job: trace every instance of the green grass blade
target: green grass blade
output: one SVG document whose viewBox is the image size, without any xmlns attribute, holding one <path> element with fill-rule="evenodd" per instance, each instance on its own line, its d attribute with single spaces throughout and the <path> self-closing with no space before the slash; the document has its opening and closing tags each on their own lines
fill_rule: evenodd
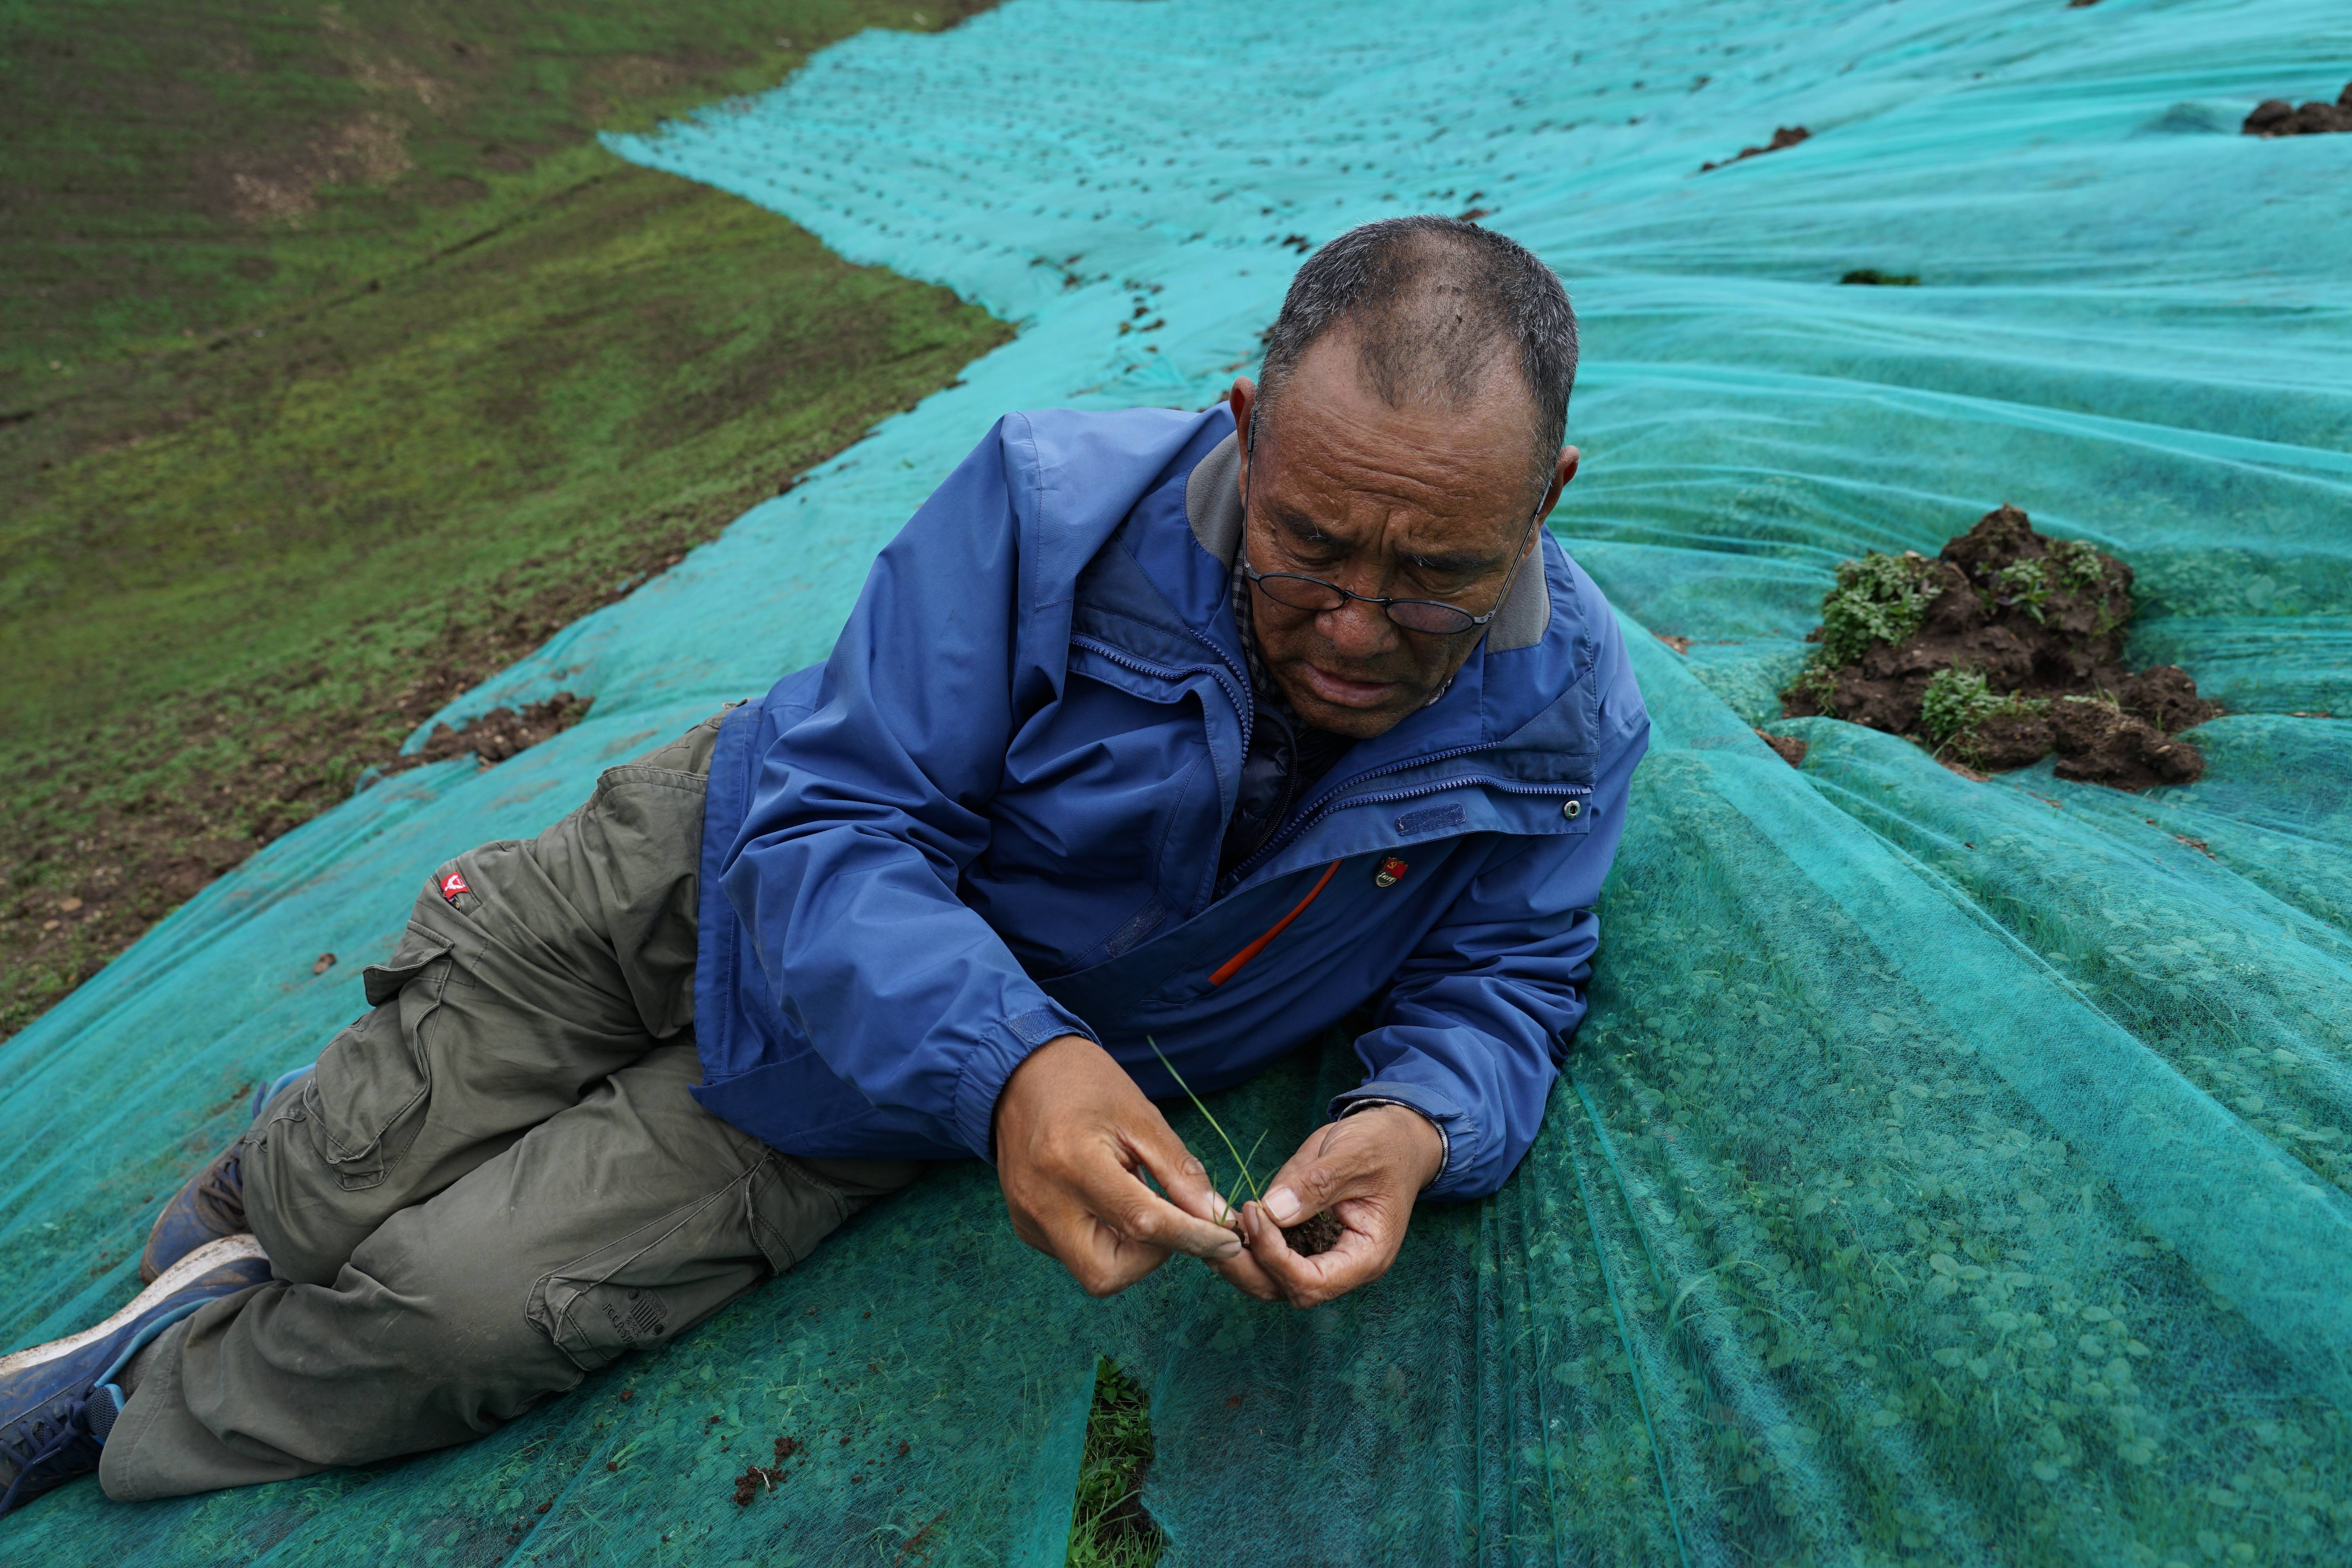
<svg viewBox="0 0 2352 1568">
<path fill-rule="evenodd" d="M 1249 1188 L 1252 1197 L 1263 1204 L 1264 1200 L 1247 1163 L 1213 1115 L 1158 1047 L 1155 1038 L 1147 1035 L 1147 1042 L 1179 1086 L 1209 1122 L 1235 1161 L 1244 1184 Z"/>
</svg>

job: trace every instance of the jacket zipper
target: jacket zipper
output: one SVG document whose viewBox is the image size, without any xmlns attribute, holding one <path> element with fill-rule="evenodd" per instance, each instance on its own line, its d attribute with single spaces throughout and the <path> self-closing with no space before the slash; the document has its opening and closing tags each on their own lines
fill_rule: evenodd
<svg viewBox="0 0 2352 1568">
<path fill-rule="evenodd" d="M 1229 959 L 1209 976 L 1210 986 L 1221 986 L 1260 953 L 1320 895 L 1342 862 L 1344 857 L 1330 863 L 1305 898 L 1270 929 Z M 1412 788 L 1351 798 L 1346 803 L 1352 805 L 1391 804 L 1444 792 L 1471 780 L 1466 777 L 1432 783 Z M 1590 795 L 1590 785 L 1528 786 L 1497 779 L 1475 780 L 1515 795 Z M 1250 867 L 1236 868 L 1234 886 Z M 1339 797 L 1330 797 L 1335 805 Z"/>
<path fill-rule="evenodd" d="M 1590 784 L 1532 785 L 1498 779 L 1460 775 L 1391 792 L 1353 796 L 1345 794 L 1349 788 L 1374 778 L 1492 748 L 1485 745 L 1453 749 L 1360 775 L 1313 804 L 1269 838 L 1266 844 L 1234 869 L 1227 879 L 1227 891 L 1236 889 L 1263 863 L 1287 847 L 1328 814 L 1343 804 L 1349 806 L 1389 804 L 1424 797 L 1475 782 L 1517 795 L 1590 795 Z"/>
<path fill-rule="evenodd" d="M 1281 851 L 1344 800 L 1349 805 L 1389 804 L 1441 793 L 1474 780 L 1462 776 L 1384 794 L 1346 798 L 1346 790 L 1376 778 L 1493 749 L 1492 743 L 1480 743 L 1408 759 L 1356 777 L 1317 800 L 1286 825 L 1221 881 L 1226 892 L 1235 889 L 1266 860 Z M 1147 661 L 1084 634 L 1075 634 L 1072 642 L 1133 671 L 1162 679 L 1181 680 L 1189 672 Z M 1187 627 L 1219 660 L 1215 665 L 1194 668 L 1213 677 L 1239 715 L 1243 751 L 1246 757 L 1254 716 L 1254 704 L 1240 702 L 1228 678 L 1232 672 L 1222 651 L 1205 636 Z M 1590 785 L 1529 786 L 1498 779 L 1475 780 L 1516 795 L 1590 795 Z"/>
<path fill-rule="evenodd" d="M 1335 859 L 1303 900 L 1272 927 L 1229 959 L 1209 976 L 1209 984 L 1213 987 L 1221 986 L 1260 953 L 1317 899 L 1331 880 L 1341 862 Z"/>
<path fill-rule="evenodd" d="M 1210 673 L 1234 708 L 1239 720 L 1243 753 L 1246 756 L 1254 715 L 1253 706 L 1239 701 L 1220 649 L 1196 631 L 1192 634 L 1218 655 L 1219 664 L 1185 670 L 1150 662 L 1081 633 L 1073 635 L 1072 642 L 1122 667 L 1158 679 L 1179 682 L 1192 673 Z"/>
</svg>

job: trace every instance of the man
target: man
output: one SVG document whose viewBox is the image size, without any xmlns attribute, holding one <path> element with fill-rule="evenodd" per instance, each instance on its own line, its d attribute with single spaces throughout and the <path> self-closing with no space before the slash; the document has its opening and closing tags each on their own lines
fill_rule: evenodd
<svg viewBox="0 0 2352 1568">
<path fill-rule="evenodd" d="M 1368 226 L 1326 246 L 1290 288 L 1262 371 L 1209 413 L 1043 414 L 1005 418 L 882 552 L 831 658 L 602 780 L 590 802 L 534 841 L 488 844 L 439 868 L 391 959 L 366 973 L 369 1012 L 260 1100 L 252 1129 L 168 1204 L 149 1239 L 146 1295 L 97 1331 L 0 1362 L 0 1437 L 12 1501 L 94 1468 L 110 1497 L 140 1500 L 283 1478 L 462 1442 L 700 1320 L 940 1158 L 994 1159 L 1014 1230 L 1103 1296 L 1185 1252 L 1255 1298 L 1310 1307 L 1379 1279 L 1397 1254 L 1414 1201 L 1493 1193 L 1530 1144 L 1597 946 L 1593 904 L 1617 843 L 1648 724 L 1607 605 L 1540 527 L 1579 463 L 1562 439 L 1576 351 L 1573 314 L 1556 278 L 1517 245 L 1466 224 L 1426 216 Z M 1150 1099 L 1232 1084 L 1368 1005 L 1364 1080 L 1272 1178 L 1265 1202 L 1230 1210 Z M 1337 1244 L 1307 1256 L 1283 1232 L 1320 1211 L 1339 1222 Z"/>
</svg>

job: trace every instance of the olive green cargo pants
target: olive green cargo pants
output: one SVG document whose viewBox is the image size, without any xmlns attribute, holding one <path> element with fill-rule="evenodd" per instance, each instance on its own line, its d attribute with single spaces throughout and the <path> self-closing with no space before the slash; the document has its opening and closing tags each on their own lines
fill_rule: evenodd
<svg viewBox="0 0 2352 1568">
<path fill-rule="evenodd" d="M 673 1338 L 771 1275 L 791 1268 L 857 1208 L 915 1180 L 916 1163 L 793 1159 L 705 1112 L 688 1095 L 700 1074 L 691 1033 L 702 800 L 718 719 L 634 763 L 605 772 L 590 802 L 535 840 L 491 843 L 443 866 L 417 901 L 396 952 L 364 975 L 371 1011 L 333 1038 L 311 1076 L 277 1096 L 242 1142 L 240 1160 L 248 1221 L 273 1264 L 275 1280 L 207 1306 L 161 1339 L 102 1454 L 101 1486 L 117 1500 L 166 1497 L 288 1478 L 460 1443 L 487 1433 L 628 1352 Z"/>
</svg>

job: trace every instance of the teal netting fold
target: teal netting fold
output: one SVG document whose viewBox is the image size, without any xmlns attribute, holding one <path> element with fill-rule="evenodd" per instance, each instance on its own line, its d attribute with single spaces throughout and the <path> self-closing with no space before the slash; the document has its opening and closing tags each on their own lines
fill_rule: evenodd
<svg viewBox="0 0 2352 1568">
<path fill-rule="evenodd" d="M 454 763 L 399 775 L 269 847 L 0 1051 L 11 1343 L 74 1328 L 126 1297 L 147 1217 L 238 1121 L 246 1085 L 305 1058 L 358 1006 L 357 968 L 386 952 L 419 875 L 470 843 L 537 830 L 583 794 L 593 773 L 824 651 L 874 552 L 999 411 L 1053 404 L 1203 405 L 1251 362 L 1301 249 L 1381 213 L 1482 208 L 1568 278 L 1588 332 L 1571 430 L 1588 459 L 1554 526 L 1623 613 L 1658 731 L 1606 907 L 1597 999 L 1534 1154 L 1492 1203 L 1425 1212 L 1388 1280 L 1311 1315 L 1255 1306 L 1186 1264 L 1108 1303 L 1089 1302 L 1006 1233 L 985 1172 L 945 1170 L 688 1338 L 459 1451 L 313 1481 L 123 1510 L 77 1486 L 0 1524 L 10 1560 L 305 1561 L 365 1548 L 425 1562 L 1053 1563 L 1061 1551 L 1095 1356 L 1108 1352 L 1151 1387 L 1159 1447 L 1146 1495 L 1179 1563 L 2335 1563 L 2352 1551 L 2352 137 L 2247 140 L 2234 127 L 2258 99 L 2332 97 L 2352 74 L 2352 16 L 2330 0 L 1651 0 L 1637 4 L 1016 1 L 938 37 L 868 34 L 819 56 L 789 84 L 614 148 L 786 213 L 848 257 L 946 284 L 1022 325 L 1019 338 L 627 600 L 589 618 L 439 718 L 571 688 L 598 695 L 590 721 L 488 773 Z M 2137 661 L 2179 661 L 2231 711 L 2200 730 L 2204 781 L 2131 797 L 2028 772 L 1975 784 L 1885 735 L 1772 715 L 1840 556 L 1938 545 L 2004 500 L 2138 569 Z M 1228 1098 L 1219 1115 L 1281 1143 L 1349 1067 L 1326 1045 Z M 730 1479 L 789 1435 L 821 1457 L 741 1510 Z M 1799 123 L 1810 141 L 1706 174 L 1695 171 Z M 1793 771 L 1752 735 L 1759 722 L 1811 742 Z M 1856 268 L 1919 275 L 1917 288 L 1839 286 Z"/>
</svg>

